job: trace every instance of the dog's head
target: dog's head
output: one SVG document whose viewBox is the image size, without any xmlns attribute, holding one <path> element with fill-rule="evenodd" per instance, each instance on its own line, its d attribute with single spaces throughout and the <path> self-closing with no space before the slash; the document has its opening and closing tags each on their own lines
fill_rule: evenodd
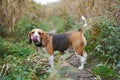
<svg viewBox="0 0 120 80">
<path fill-rule="evenodd" d="M 31 45 L 32 41 L 37 47 L 44 46 L 48 43 L 48 36 L 46 32 L 45 32 L 41 29 L 34 29 L 28 33 L 29 38 L 29 42 Z"/>
</svg>

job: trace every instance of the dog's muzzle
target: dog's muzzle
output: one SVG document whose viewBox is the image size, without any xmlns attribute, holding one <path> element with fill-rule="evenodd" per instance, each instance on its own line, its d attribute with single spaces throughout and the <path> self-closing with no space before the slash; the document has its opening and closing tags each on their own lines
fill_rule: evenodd
<svg viewBox="0 0 120 80">
<path fill-rule="evenodd" d="M 38 36 L 34 35 L 31 37 L 32 42 L 33 41 L 35 45 L 35 46 L 40 47 L 42 46 L 42 42 L 38 40 Z"/>
<path fill-rule="evenodd" d="M 31 37 L 31 39 L 34 43 L 38 42 L 38 36 L 34 35 Z"/>
<path fill-rule="evenodd" d="M 35 46 L 38 47 L 42 47 L 43 46 L 41 42 L 34 42 Z"/>
</svg>

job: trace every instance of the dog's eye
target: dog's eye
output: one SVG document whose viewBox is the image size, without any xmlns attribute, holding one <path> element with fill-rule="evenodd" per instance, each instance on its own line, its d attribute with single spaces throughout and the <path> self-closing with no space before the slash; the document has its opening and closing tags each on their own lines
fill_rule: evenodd
<svg viewBox="0 0 120 80">
<path fill-rule="evenodd" d="M 38 32 L 39 35 L 42 33 Z"/>
<path fill-rule="evenodd" d="M 31 33 L 34 34 L 34 32 Z"/>
</svg>

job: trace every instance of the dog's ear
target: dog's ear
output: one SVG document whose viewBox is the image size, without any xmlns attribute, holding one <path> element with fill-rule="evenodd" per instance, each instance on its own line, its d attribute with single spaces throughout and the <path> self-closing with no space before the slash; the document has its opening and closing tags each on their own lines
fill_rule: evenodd
<svg viewBox="0 0 120 80">
<path fill-rule="evenodd" d="M 47 45 L 49 41 L 49 37 L 48 33 L 42 32 L 41 35 L 42 40 L 41 38 L 42 42 L 42 45 L 45 46 Z"/>
<path fill-rule="evenodd" d="M 29 32 L 28 35 L 29 40 L 29 44 L 33 43 L 32 42 L 31 37 L 31 32 Z"/>
</svg>

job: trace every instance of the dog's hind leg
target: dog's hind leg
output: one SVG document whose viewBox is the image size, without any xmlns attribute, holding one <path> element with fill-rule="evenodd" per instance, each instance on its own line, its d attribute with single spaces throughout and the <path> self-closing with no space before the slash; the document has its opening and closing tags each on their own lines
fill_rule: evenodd
<svg viewBox="0 0 120 80">
<path fill-rule="evenodd" d="M 85 62 L 86 64 L 87 54 L 88 53 L 84 52 L 83 48 L 84 50 L 84 46 L 78 46 L 80 47 L 76 47 L 74 48 L 76 52 L 75 53 L 76 55 L 80 60 L 81 65 L 77 68 L 81 70 L 85 67 L 84 66 Z"/>
<path fill-rule="evenodd" d="M 77 68 L 81 70 L 84 68 L 84 64 L 86 63 L 87 55 L 85 51 L 82 56 L 80 54 L 79 56 L 77 52 L 75 52 L 80 61 L 81 65 Z"/>
</svg>

